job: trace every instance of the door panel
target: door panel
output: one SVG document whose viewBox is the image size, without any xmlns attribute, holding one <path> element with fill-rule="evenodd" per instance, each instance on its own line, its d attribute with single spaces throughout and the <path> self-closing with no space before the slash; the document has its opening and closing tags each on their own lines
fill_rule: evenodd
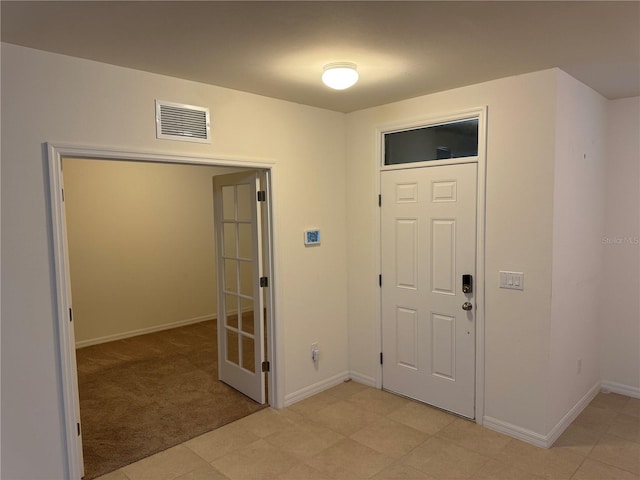
<svg viewBox="0 0 640 480">
<path fill-rule="evenodd" d="M 256 198 L 259 187 L 259 172 L 253 171 L 214 177 L 214 205 L 216 240 L 216 257 L 218 269 L 218 359 L 220 380 L 235 388 L 259 403 L 265 403 L 265 375 L 261 370 L 261 364 L 264 358 L 264 303 L 259 280 L 262 275 L 262 251 L 261 212 Z"/>
<path fill-rule="evenodd" d="M 469 164 L 386 171 L 381 172 L 382 206 L 381 210 L 382 244 L 382 294 L 383 382 L 384 388 L 468 417 L 474 418 L 475 388 L 475 335 L 474 312 L 461 309 L 464 302 L 473 302 L 473 294 L 462 293 L 462 274 L 475 274 L 476 230 L 476 186 L 477 164 Z"/>
</svg>

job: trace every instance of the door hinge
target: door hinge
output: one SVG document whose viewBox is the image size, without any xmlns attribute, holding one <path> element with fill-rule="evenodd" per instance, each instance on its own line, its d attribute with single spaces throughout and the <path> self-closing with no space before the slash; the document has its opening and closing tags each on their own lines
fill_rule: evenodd
<svg viewBox="0 0 640 480">
<path fill-rule="evenodd" d="M 260 277 L 260 279 L 259 283 L 260 287 L 267 287 L 269 286 L 268 277 Z"/>
<path fill-rule="evenodd" d="M 73 317 L 72 308 L 69 308 L 69 319 L 71 323 L 73 321 Z"/>
<path fill-rule="evenodd" d="M 379 274 L 379 279 L 378 277 L 379 283 L 380 288 L 382 285 L 382 276 L 383 275 Z"/>
<path fill-rule="evenodd" d="M 65 200 L 65 198 L 64 189 L 61 189 L 62 199 L 63 203 Z"/>
<path fill-rule="evenodd" d="M 383 365 L 383 352 L 380 352 L 380 365 Z"/>
<path fill-rule="evenodd" d="M 268 361 L 263 361 L 261 365 L 261 371 L 264 372 L 270 372 L 270 362 Z"/>
<path fill-rule="evenodd" d="M 380 193 L 378 196 L 378 206 L 381 207 L 382 203 L 382 197 Z"/>
<path fill-rule="evenodd" d="M 262 191 L 257 191 L 257 200 L 258 202 L 262 202 L 266 201 L 266 192 L 261 190 Z"/>
<path fill-rule="evenodd" d="M 80 424 L 81 423 L 77 422 L 77 435 L 80 436 L 81 434 L 81 429 Z"/>
</svg>

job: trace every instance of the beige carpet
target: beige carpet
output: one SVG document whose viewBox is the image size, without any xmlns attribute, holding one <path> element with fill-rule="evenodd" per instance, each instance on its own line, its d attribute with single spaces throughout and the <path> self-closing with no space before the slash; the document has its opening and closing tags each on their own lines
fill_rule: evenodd
<svg viewBox="0 0 640 480">
<path fill-rule="evenodd" d="M 77 358 L 85 469 L 85 480 L 94 478 L 255 412 L 264 407 L 217 380 L 217 338 L 215 321 L 209 321 L 188 326 L 84 348 L 77 350 Z"/>
</svg>

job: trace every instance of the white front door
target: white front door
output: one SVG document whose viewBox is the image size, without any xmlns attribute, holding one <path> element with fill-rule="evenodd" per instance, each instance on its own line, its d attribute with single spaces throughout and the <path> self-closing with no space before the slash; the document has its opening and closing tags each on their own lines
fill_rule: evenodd
<svg viewBox="0 0 640 480">
<path fill-rule="evenodd" d="M 257 170 L 214 177 L 214 208 L 216 239 L 218 314 L 218 353 L 219 379 L 260 403 L 265 403 L 265 374 L 261 369 L 264 358 L 264 303 L 260 283 L 263 268 L 262 257 L 261 209 L 257 197 L 260 181 Z"/>
<path fill-rule="evenodd" d="M 463 274 L 475 277 L 476 253 L 476 189 L 477 163 L 385 171 L 381 172 L 381 220 L 383 388 L 470 418 L 474 418 L 475 392 L 475 305 L 473 292 L 464 293 L 462 287 Z"/>
</svg>

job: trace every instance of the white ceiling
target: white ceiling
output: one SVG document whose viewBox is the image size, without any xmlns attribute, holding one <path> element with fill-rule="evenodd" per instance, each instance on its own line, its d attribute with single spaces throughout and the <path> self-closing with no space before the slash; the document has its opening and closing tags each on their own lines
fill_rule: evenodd
<svg viewBox="0 0 640 480">
<path fill-rule="evenodd" d="M 359 1 L 350 2 L 272 1 L 159 1 L 120 2 L 1 1 L 1 41 L 240 90 L 319 107 L 346 112 L 498 78 L 557 66 L 611 99 L 640 95 L 640 1 L 501 2 Z M 347 91 L 332 91 L 319 82 L 323 65 L 338 61 L 354 62 L 359 66 L 360 82 Z"/>
</svg>

